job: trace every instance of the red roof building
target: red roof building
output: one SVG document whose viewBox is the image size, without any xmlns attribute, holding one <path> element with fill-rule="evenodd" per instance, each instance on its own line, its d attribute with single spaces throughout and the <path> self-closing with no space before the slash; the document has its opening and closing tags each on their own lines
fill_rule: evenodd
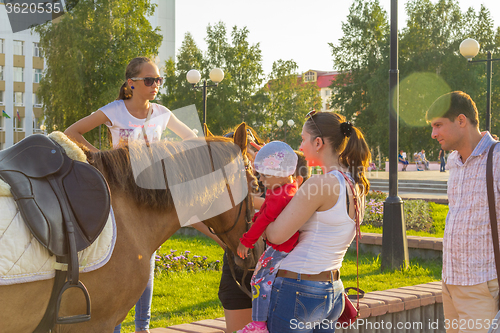
<svg viewBox="0 0 500 333">
<path fill-rule="evenodd" d="M 316 82 L 319 90 L 322 101 L 322 111 L 329 111 L 333 109 L 328 108 L 328 100 L 332 93 L 332 89 L 329 87 L 339 73 L 340 72 L 334 71 L 325 71 L 313 70 L 309 70 L 302 74 L 304 75 L 299 75 L 298 78 L 303 78 L 305 82 Z"/>
</svg>

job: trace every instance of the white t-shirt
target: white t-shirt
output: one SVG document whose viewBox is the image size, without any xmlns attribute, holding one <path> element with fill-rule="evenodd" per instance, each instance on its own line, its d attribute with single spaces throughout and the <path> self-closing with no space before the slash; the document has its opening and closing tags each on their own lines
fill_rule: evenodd
<svg viewBox="0 0 500 333">
<path fill-rule="evenodd" d="M 142 129 L 146 120 L 147 119 L 139 119 L 131 115 L 128 111 L 123 100 L 116 100 L 99 109 L 106 115 L 110 122 L 105 123 L 111 131 L 112 136 L 113 148 L 116 148 L 127 144 L 129 139 L 136 139 L 142 136 Z M 150 143 L 160 140 L 163 132 L 167 127 L 171 115 L 171 111 L 165 107 L 156 103 L 152 103 L 153 107 L 149 124 L 146 130 L 146 134 Z"/>
</svg>

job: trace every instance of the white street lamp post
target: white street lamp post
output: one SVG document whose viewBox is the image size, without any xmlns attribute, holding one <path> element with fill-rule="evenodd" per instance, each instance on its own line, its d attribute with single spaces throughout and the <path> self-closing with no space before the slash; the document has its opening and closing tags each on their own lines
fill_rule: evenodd
<svg viewBox="0 0 500 333">
<path fill-rule="evenodd" d="M 216 84 L 211 85 L 207 85 L 207 81 L 203 79 L 203 85 L 195 86 L 201 79 L 201 75 L 199 71 L 195 69 L 190 70 L 186 75 L 187 81 L 191 84 L 194 89 L 201 89 L 203 94 L 203 123 L 206 124 L 206 111 L 207 87 L 216 87 L 223 80 L 224 76 L 224 72 L 219 68 L 214 68 L 210 73 L 210 80 Z"/>
<path fill-rule="evenodd" d="M 287 123 L 290 128 L 295 124 L 293 120 L 291 120 L 291 119 L 287 121 Z M 277 123 L 277 125 L 280 129 L 284 124 L 282 120 L 278 120 Z M 286 125 L 284 128 L 284 141 L 286 144 Z"/>
<path fill-rule="evenodd" d="M 460 43 L 460 53 L 466 58 L 469 63 L 478 62 L 486 62 L 487 66 L 487 92 L 486 115 L 486 122 L 485 129 L 490 132 L 491 128 L 491 85 L 492 65 L 492 61 L 496 61 L 500 59 L 492 59 L 491 51 L 487 52 L 487 60 L 477 60 L 473 61 L 472 59 L 478 54 L 480 47 L 479 43 L 475 39 L 469 38 Z"/>
</svg>

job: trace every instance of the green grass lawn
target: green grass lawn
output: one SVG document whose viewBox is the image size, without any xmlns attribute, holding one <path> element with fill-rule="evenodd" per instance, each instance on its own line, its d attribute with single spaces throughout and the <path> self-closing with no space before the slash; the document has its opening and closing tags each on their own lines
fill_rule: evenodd
<svg viewBox="0 0 500 333">
<path fill-rule="evenodd" d="M 429 204 L 431 211 L 431 216 L 433 220 L 433 224 L 435 233 L 430 233 L 422 231 L 407 230 L 407 235 L 415 236 L 432 237 L 442 238 L 444 234 L 444 231 L 446 216 L 448 212 L 448 206 L 431 202 Z M 374 233 L 382 233 L 382 227 L 374 227 L 371 225 L 365 225 L 361 224 L 361 232 Z"/>
<path fill-rule="evenodd" d="M 151 328 L 164 327 L 206 319 L 212 319 L 224 316 L 223 309 L 217 297 L 221 271 L 181 272 L 161 273 L 155 277 L 154 292 L 152 312 Z M 441 280 L 441 261 L 412 260 L 409 269 L 403 270 L 380 272 L 380 261 L 377 256 L 369 255 L 360 255 L 360 288 L 367 292 L 387 289 Z M 174 236 L 160 247 L 159 253 L 170 253 L 171 249 L 181 253 L 187 250 L 194 255 L 206 256 L 208 261 L 222 260 L 223 251 L 216 243 L 204 237 L 180 236 Z M 341 277 L 345 287 L 356 287 L 356 251 L 349 251 L 346 256 L 341 271 Z M 132 309 L 122 325 L 122 332 L 134 332 L 134 310 Z"/>
</svg>

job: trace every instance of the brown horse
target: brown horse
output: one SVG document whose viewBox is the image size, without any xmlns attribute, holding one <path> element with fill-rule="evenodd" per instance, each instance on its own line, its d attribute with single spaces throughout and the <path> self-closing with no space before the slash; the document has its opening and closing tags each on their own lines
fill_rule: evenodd
<svg viewBox="0 0 500 333">
<path fill-rule="evenodd" d="M 149 259 L 155 250 L 180 228 L 179 218 L 174 206 L 170 190 L 147 190 L 137 186 L 131 169 L 130 154 L 131 147 L 96 153 L 87 153 L 89 162 L 102 172 L 109 185 L 113 209 L 117 227 L 117 239 L 110 261 L 101 268 L 89 273 L 80 274 L 80 279 L 88 289 L 91 299 L 91 320 L 83 323 L 67 325 L 57 325 L 52 332 L 91 333 L 112 332 L 116 324 L 122 321 L 141 295 L 148 281 Z M 0 287 L 0 332 L 5 333 L 33 332 L 45 312 L 50 296 L 53 280 L 40 281 Z M 241 151 L 246 162 L 246 125 L 242 124 L 235 133 L 234 143 L 229 139 L 218 137 L 206 139 L 212 158 L 207 160 L 206 156 L 196 156 L 196 148 L 194 153 L 183 152 L 181 148 L 192 140 L 174 144 L 162 141 L 151 146 L 158 151 L 162 151 L 164 156 L 170 157 L 164 163 L 166 168 L 175 163 L 181 163 L 179 168 L 186 175 L 190 173 L 194 175 L 207 174 L 237 158 Z M 234 254 L 241 236 L 248 228 L 248 212 L 253 212 L 253 203 L 249 194 L 257 182 L 246 164 L 246 178 L 248 192 L 241 204 L 232 201 L 233 208 L 203 222 L 215 231 Z M 59 315 L 64 316 L 85 313 L 85 303 L 81 293 L 70 289 L 64 294 Z M 231 193 L 227 181 L 222 184 L 216 184 L 194 198 L 186 198 L 189 202 L 188 206 L 199 204 L 199 200 L 215 200 L 225 187 Z M 255 256 L 244 262 L 240 260 L 237 264 L 248 267 L 256 264 Z M 230 183 L 232 174 L 225 174 Z M 232 193 L 233 197 L 238 193 Z"/>
</svg>

